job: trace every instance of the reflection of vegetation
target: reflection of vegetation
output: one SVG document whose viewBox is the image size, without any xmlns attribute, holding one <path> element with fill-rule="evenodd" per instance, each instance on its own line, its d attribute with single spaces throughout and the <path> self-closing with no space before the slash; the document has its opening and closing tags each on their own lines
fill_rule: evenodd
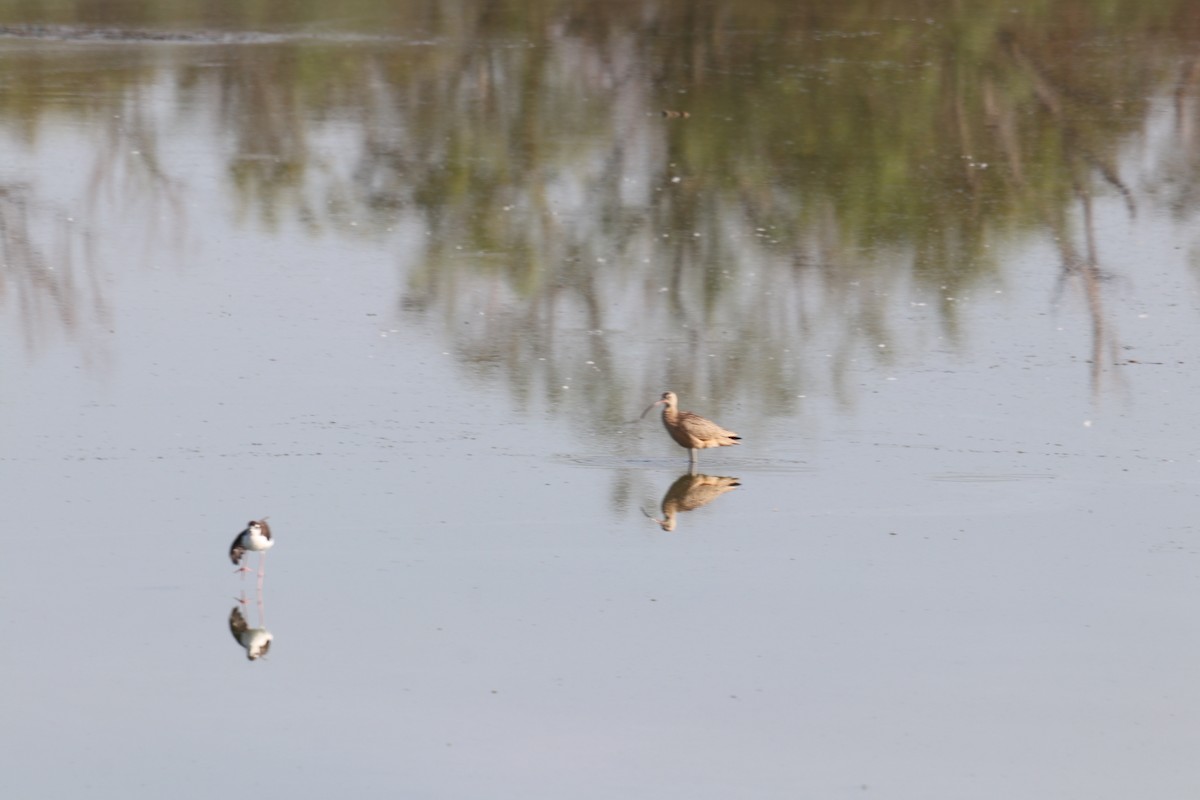
<svg viewBox="0 0 1200 800">
<path fill-rule="evenodd" d="M 190 3 L 65 5 L 29 3 L 0 14 L 0 23 L 249 29 L 289 36 L 259 44 L 215 44 L 203 59 L 175 51 L 180 108 L 219 108 L 237 209 L 269 226 L 295 218 L 309 230 L 410 231 L 404 313 L 442 318 L 460 356 L 482 374 L 503 374 L 522 401 L 540 396 L 613 425 L 663 388 L 722 401 L 742 385 L 764 412 L 782 412 L 817 380 L 842 402 L 853 401 L 853 360 L 901 358 L 913 344 L 895 334 L 910 299 L 928 301 L 943 336 L 960 337 L 955 300 L 996 275 L 1004 247 L 1018 236 L 1045 231 L 1069 243 L 1094 197 L 1112 193 L 1136 211 L 1133 190 L 1117 166 L 1120 148 L 1143 127 L 1153 97 L 1179 89 L 1184 110 L 1198 68 L 1178 65 L 1200 32 L 1191 0 L 1089 2 L 1078 0 L 1016 8 L 1002 0 L 960 3 L 871 0 L 810 4 L 748 0 L 718 3 L 412 2 L 398 6 L 351 0 L 339 6 L 339 35 L 316 22 L 319 4 L 208 3 L 199 17 Z M 30 99 L 19 94 L 0 98 L 0 115 L 28 128 Z M 1096 276 L 1097 245 L 1090 241 L 1081 255 L 1063 250 L 1063 266 Z M 1088 294 L 1098 331 L 1097 358 L 1116 347 L 1096 295 Z M 688 119 L 663 119 L 664 107 L 687 109 Z M 1174 174 L 1175 199 L 1195 184 Z M 136 83 L 145 75 L 128 70 L 108 78 Z M 27 64 L 39 92 L 51 78 Z M 92 102 L 123 102 L 115 87 Z"/>
<path fill-rule="evenodd" d="M 108 309 L 94 272 L 87 267 L 91 262 L 88 239 L 78 234 L 72 220 L 53 214 L 48 222 L 41 209 L 32 203 L 28 186 L 0 186 L 0 307 L 15 312 L 28 352 L 38 352 L 58 329 L 72 338 L 83 340 L 82 331 L 90 322 L 104 322 L 108 316 Z"/>
<path fill-rule="evenodd" d="M 62 97 L 78 98 L 81 102 L 73 110 L 87 121 L 87 148 L 69 153 L 52 184 L 77 180 L 79 195 L 68 199 L 50 196 L 41 181 L 13 182 L 0 186 L 0 300 L 12 302 L 29 351 L 38 351 L 57 333 L 64 334 L 85 350 L 89 363 L 104 356 L 102 340 L 95 331 L 113 322 L 97 255 L 106 234 L 121 239 L 125 220 L 134 220 L 146 248 L 141 254 L 126 252 L 136 263 L 165 235 L 177 245 L 184 211 L 180 185 L 168 173 L 158 149 L 163 136 L 155 118 L 153 71 L 134 58 L 112 59 L 92 50 L 78 55 L 68 68 L 27 42 L 0 51 L 9 81 L 0 97 L 0 118 L 20 140 L 36 140 L 45 117 L 62 111 Z"/>
</svg>

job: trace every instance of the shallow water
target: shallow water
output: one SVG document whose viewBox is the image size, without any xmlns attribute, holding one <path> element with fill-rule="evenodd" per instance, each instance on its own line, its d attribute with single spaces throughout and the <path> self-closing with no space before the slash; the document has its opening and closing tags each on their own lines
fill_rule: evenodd
<svg viewBox="0 0 1200 800">
<path fill-rule="evenodd" d="M 169 4 L 154 18 L 139 4 L 78 13 L 56 3 L 0 11 L 0 336 L 3 506 L 0 621 L 7 637 L 0 761 L 9 795 L 25 797 L 205 797 L 235 789 L 286 796 L 541 797 L 1186 797 L 1200 788 L 1191 752 L 1200 719 L 1195 493 L 1200 287 L 1197 283 L 1197 21 L 1188 3 L 979 7 L 922 12 L 879 1 L 799 14 L 792 4 L 502 5 L 464 2 L 449 6 L 348 4 L 337 19 L 214 3 L 202 18 Z M 743 436 L 742 446 L 700 452 L 698 473 L 737 480 L 717 497 L 688 497 L 687 456 L 642 409 L 665 390 Z M 233 573 L 225 551 L 246 520 L 268 515 L 277 537 L 262 585 Z M 250 662 L 228 627 L 239 596 L 249 623 L 273 634 L 268 657 Z"/>
</svg>

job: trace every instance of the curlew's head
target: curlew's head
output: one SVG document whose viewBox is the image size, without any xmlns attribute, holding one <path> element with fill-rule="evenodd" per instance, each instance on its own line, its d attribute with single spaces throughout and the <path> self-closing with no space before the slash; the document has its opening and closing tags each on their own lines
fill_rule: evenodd
<svg viewBox="0 0 1200 800">
<path fill-rule="evenodd" d="M 649 411 L 659 405 L 663 405 L 668 409 L 673 409 L 677 407 L 677 398 L 674 392 L 667 391 L 662 394 L 661 398 L 650 405 L 642 414 L 640 418 L 644 418 Z"/>
</svg>

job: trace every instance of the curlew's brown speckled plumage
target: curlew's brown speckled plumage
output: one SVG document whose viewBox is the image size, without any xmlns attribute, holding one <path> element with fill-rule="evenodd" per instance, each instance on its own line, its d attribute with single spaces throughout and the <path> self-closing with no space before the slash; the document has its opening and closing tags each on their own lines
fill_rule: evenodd
<svg viewBox="0 0 1200 800">
<path fill-rule="evenodd" d="M 643 413 L 643 417 L 653 408 L 660 404 L 664 406 L 662 416 L 664 426 L 674 441 L 689 451 L 691 463 L 696 461 L 696 450 L 701 449 L 739 444 L 741 436 L 691 412 L 679 411 L 677 397 L 673 392 L 667 391 Z"/>
</svg>

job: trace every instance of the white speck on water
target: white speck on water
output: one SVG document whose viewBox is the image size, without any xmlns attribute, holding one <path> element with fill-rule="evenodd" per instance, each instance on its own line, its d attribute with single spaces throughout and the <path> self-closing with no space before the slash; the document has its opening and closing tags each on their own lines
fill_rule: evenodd
<svg viewBox="0 0 1200 800">
<path fill-rule="evenodd" d="M 1084 427 L 1091 427 L 1093 424 L 1092 420 L 1084 420 L 1083 423 L 1082 423 Z"/>
</svg>

